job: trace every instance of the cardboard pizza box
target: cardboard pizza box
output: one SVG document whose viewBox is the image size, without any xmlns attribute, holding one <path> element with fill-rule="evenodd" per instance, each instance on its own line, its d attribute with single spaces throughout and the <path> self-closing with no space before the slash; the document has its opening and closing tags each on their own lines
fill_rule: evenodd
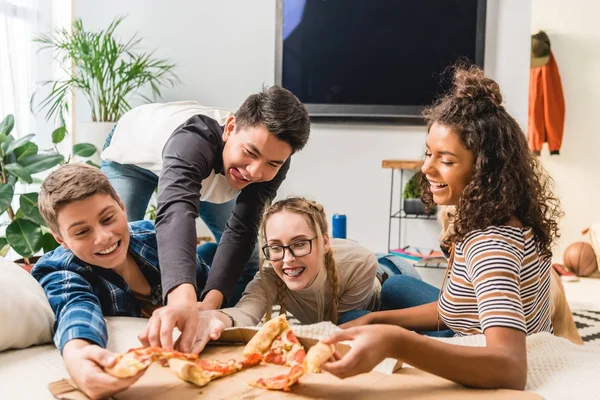
<svg viewBox="0 0 600 400">
<path fill-rule="evenodd" d="M 136 383 L 126 391 L 112 397 L 117 400 L 152 399 L 160 400 L 227 399 L 336 399 L 343 400 L 366 399 L 485 399 L 499 400 L 506 399 L 525 400 L 542 398 L 532 393 L 503 390 L 484 390 L 468 389 L 444 379 L 413 368 L 403 368 L 391 374 L 374 371 L 343 380 L 327 373 L 305 375 L 296 386 L 292 386 L 292 392 L 270 391 L 250 386 L 248 382 L 289 372 L 289 367 L 267 364 L 263 364 L 214 381 L 201 388 L 181 380 L 166 367 L 154 363 Z M 251 328 L 233 328 L 225 331 L 217 342 L 209 344 L 201 354 L 203 358 L 226 359 L 242 359 L 243 345 L 249 341 L 258 330 Z M 57 399 L 70 400 L 83 400 L 88 398 L 78 391 L 66 379 L 49 385 L 49 389 Z M 301 335 L 297 337 L 307 350 L 319 340 L 315 338 Z M 349 345 L 339 344 L 335 347 L 342 355 L 350 349 Z"/>
</svg>

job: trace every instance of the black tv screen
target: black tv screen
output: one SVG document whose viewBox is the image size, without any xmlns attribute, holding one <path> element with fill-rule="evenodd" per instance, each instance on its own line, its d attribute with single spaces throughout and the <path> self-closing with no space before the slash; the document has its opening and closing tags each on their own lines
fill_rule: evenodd
<svg viewBox="0 0 600 400">
<path fill-rule="evenodd" d="M 447 90 L 451 80 L 441 78 L 448 67 L 461 60 L 483 66 L 486 0 L 278 0 L 276 72 L 276 82 L 294 93 L 307 107 L 311 116 L 354 117 L 419 117 L 422 107 L 432 103 L 439 94 Z"/>
</svg>

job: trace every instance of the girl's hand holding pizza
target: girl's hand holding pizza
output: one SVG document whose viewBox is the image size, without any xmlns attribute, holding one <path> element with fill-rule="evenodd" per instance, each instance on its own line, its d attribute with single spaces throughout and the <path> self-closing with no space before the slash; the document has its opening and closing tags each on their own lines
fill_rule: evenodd
<svg viewBox="0 0 600 400">
<path fill-rule="evenodd" d="M 333 357 L 335 361 L 330 361 L 323 364 L 321 369 L 341 378 L 347 378 L 358 374 L 371 372 L 370 371 L 387 357 L 393 357 L 393 353 L 390 348 L 391 344 L 398 343 L 398 337 L 403 334 L 404 329 L 397 326 L 387 325 L 367 325 L 347 329 L 337 332 L 328 338 L 321 340 L 327 344 L 334 344 L 338 342 L 348 341 L 351 349 L 348 353 L 341 357 L 336 353 Z"/>
</svg>

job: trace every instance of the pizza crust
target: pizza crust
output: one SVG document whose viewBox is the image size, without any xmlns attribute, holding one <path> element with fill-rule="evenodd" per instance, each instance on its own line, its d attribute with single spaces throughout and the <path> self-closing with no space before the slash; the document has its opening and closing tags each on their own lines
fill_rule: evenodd
<svg viewBox="0 0 600 400">
<path fill-rule="evenodd" d="M 201 387 L 209 383 L 211 379 L 204 375 L 203 371 L 193 362 L 176 358 L 173 358 L 167 361 L 171 370 L 171 371 L 177 375 L 180 379 Z"/>
<path fill-rule="evenodd" d="M 265 323 L 246 345 L 243 352 L 243 356 L 246 357 L 254 353 L 263 354 L 270 349 L 272 342 L 285 330 L 289 327 L 285 314 L 282 314 L 275 318 L 273 318 Z"/>
<path fill-rule="evenodd" d="M 320 366 L 329 359 L 330 359 L 335 352 L 335 346 L 331 344 L 326 344 L 320 341 L 310 348 L 304 360 L 304 367 L 307 373 L 321 373 Z"/>
</svg>

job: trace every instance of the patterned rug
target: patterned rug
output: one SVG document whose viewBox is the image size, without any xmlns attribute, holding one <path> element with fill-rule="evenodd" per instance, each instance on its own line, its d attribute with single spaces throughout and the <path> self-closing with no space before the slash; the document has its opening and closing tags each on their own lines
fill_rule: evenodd
<svg viewBox="0 0 600 400">
<path fill-rule="evenodd" d="M 586 345 L 600 345 L 600 311 L 582 310 L 573 310 L 574 320 L 579 333 Z"/>
</svg>

